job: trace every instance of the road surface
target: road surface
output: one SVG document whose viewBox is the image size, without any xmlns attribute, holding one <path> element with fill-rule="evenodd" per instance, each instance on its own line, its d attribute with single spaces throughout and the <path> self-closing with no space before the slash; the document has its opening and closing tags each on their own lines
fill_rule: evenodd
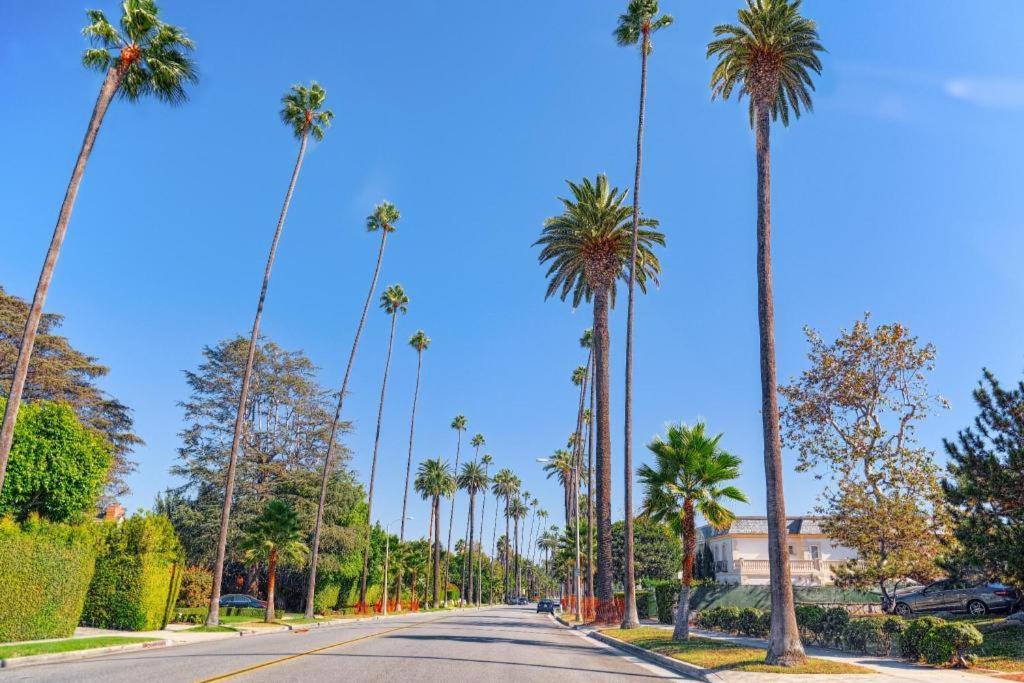
<svg viewBox="0 0 1024 683">
<path fill-rule="evenodd" d="M 527 607 L 505 607 L 451 614 L 426 613 L 336 627 L 220 640 L 49 665 L 34 666 L 0 672 L 0 683 L 19 681 L 64 681 L 108 683 L 225 681 L 278 682 L 287 681 L 386 681 L 390 683 L 421 681 L 492 683 L 509 683 L 523 681 L 594 682 L 631 681 L 638 683 L 677 679 L 672 674 L 617 652 L 560 625 Z"/>
</svg>

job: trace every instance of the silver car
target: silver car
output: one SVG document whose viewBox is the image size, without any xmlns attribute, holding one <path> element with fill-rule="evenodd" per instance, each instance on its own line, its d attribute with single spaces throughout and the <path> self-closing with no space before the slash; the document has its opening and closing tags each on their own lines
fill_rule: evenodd
<svg viewBox="0 0 1024 683">
<path fill-rule="evenodd" d="M 1019 596 L 1013 588 L 997 582 L 968 582 L 946 579 L 925 586 L 898 591 L 895 597 L 893 611 L 900 616 L 907 617 L 919 613 L 943 611 L 944 612 L 965 612 L 977 616 L 983 615 L 991 611 L 1009 610 L 1018 602 Z"/>
</svg>

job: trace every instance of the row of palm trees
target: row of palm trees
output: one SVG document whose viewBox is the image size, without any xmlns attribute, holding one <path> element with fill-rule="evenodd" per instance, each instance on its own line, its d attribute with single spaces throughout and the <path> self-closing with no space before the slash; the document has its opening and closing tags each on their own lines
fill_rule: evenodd
<svg viewBox="0 0 1024 683">
<path fill-rule="evenodd" d="M 569 184 L 571 198 L 562 198 L 563 213 L 547 220 L 537 243 L 541 248 L 539 261 L 548 266 L 547 298 L 556 295 L 577 307 L 585 301 L 593 305 L 593 319 L 596 455 L 597 569 L 596 573 L 597 621 L 613 622 L 611 559 L 609 369 L 608 309 L 614 304 L 617 280 L 624 279 L 628 287 L 626 338 L 623 466 L 625 474 L 625 609 L 622 628 L 636 626 L 632 542 L 632 352 L 635 285 L 644 293 L 648 282 L 657 283 L 661 268 L 653 248 L 665 245 L 657 220 L 641 214 L 639 204 L 648 62 L 652 33 L 673 23 L 671 16 L 660 14 L 657 0 L 631 0 L 614 33 L 619 45 L 639 45 L 641 57 L 640 97 L 632 207 L 625 206 L 626 191 L 611 186 L 604 175 Z M 805 660 L 796 625 L 785 538 L 785 522 L 776 380 L 771 257 L 771 198 L 770 133 L 772 120 L 786 124 L 812 107 L 813 75 L 821 73 L 821 46 L 815 22 L 801 15 L 801 0 L 746 0 L 736 23 L 715 26 L 713 40 L 707 45 L 707 57 L 716 59 L 710 83 L 712 98 L 748 97 L 750 122 L 755 132 L 757 213 L 755 229 L 757 247 L 758 317 L 765 471 L 772 603 L 771 628 L 766 663 L 795 666 Z"/>
</svg>

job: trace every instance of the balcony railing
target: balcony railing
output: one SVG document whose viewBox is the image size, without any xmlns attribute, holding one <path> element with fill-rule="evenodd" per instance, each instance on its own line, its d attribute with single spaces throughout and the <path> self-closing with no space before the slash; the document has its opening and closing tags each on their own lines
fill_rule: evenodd
<svg viewBox="0 0 1024 683">
<path fill-rule="evenodd" d="M 816 574 L 830 572 L 831 567 L 847 563 L 845 561 L 835 560 L 802 560 L 790 559 L 789 564 L 791 574 Z M 732 561 L 732 572 L 737 574 L 754 575 L 768 575 L 770 571 L 768 560 L 754 559 L 741 559 Z M 716 571 L 723 572 L 729 572 L 728 563 L 724 561 L 717 561 L 716 566 Z"/>
</svg>

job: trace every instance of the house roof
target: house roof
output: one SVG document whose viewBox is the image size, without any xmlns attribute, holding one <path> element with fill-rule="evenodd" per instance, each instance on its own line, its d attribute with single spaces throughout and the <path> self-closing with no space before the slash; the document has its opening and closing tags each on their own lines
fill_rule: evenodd
<svg viewBox="0 0 1024 683">
<path fill-rule="evenodd" d="M 762 516 L 740 516 L 735 518 L 729 526 L 721 529 L 716 529 L 707 524 L 699 529 L 700 534 L 704 539 L 737 534 L 768 535 L 767 517 Z M 797 516 L 795 517 L 787 517 L 787 531 L 790 535 L 809 534 L 823 534 L 819 517 Z"/>
</svg>

